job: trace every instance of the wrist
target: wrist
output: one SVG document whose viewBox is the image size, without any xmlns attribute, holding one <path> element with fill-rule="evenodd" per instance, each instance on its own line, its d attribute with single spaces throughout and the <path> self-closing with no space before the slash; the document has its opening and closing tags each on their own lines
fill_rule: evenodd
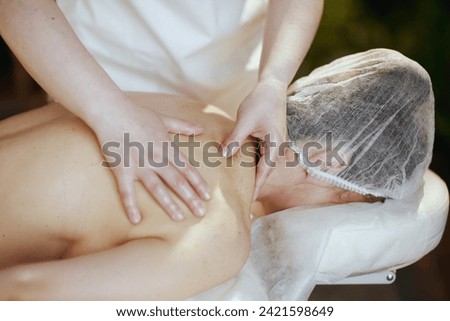
<svg viewBox="0 0 450 321">
<path fill-rule="evenodd" d="M 258 80 L 257 87 L 262 91 L 269 95 L 274 96 L 281 98 L 282 97 L 286 97 L 288 88 L 288 84 L 285 82 L 275 77 L 267 76 L 268 77 L 261 78 Z"/>
<path fill-rule="evenodd" d="M 258 84 L 264 84 L 268 85 L 273 86 L 276 88 L 287 90 L 289 83 L 289 82 L 273 74 L 267 73 L 266 74 L 262 74 L 260 75 L 258 80 Z"/>
<path fill-rule="evenodd" d="M 118 119 L 125 119 L 131 108 L 133 108 L 133 103 L 125 94 L 121 93 L 116 95 L 112 95 L 107 97 L 99 97 L 94 100 L 87 103 L 80 116 L 95 132 L 111 125 L 111 122 Z"/>
</svg>

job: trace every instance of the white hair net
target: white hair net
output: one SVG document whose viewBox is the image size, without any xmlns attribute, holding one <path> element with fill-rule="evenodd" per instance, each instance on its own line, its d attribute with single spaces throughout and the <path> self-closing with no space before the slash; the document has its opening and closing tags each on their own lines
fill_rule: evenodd
<svg viewBox="0 0 450 321">
<path fill-rule="evenodd" d="M 321 180 L 358 193 L 397 199 L 410 195 L 420 188 L 424 173 L 430 164 L 434 134 L 434 99 L 430 80 L 426 71 L 418 64 L 395 51 L 386 49 L 376 49 L 343 57 L 315 70 L 307 77 L 299 79 L 294 85 L 293 93 L 287 98 L 287 118 L 289 138 L 293 143 L 293 149 L 299 153 L 301 163 L 311 175 Z M 328 157 L 320 163 L 311 155 L 312 151 L 321 151 Z"/>
</svg>

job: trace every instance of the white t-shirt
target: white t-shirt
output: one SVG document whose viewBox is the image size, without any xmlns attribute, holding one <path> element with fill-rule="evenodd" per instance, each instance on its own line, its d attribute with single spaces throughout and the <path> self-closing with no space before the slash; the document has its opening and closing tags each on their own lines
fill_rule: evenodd
<svg viewBox="0 0 450 321">
<path fill-rule="evenodd" d="M 121 89 L 128 91 L 137 91 L 171 93 L 185 96 L 209 103 L 240 102 L 255 84 L 261 46 L 266 2 L 262 0 L 153 0 L 149 1 L 135 0 L 57 0 L 58 4 L 80 39 L 89 51 Z"/>
</svg>

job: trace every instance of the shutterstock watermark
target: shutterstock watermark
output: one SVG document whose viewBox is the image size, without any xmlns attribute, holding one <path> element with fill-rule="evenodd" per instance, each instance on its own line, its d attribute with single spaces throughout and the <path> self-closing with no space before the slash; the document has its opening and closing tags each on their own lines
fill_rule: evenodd
<svg viewBox="0 0 450 321">
<path fill-rule="evenodd" d="M 145 144 L 132 140 L 129 133 L 124 133 L 122 142 L 113 141 L 103 144 L 102 151 L 105 158 L 101 166 L 113 168 L 119 166 L 130 167 L 133 158 L 139 167 L 146 167 L 146 165 L 156 168 L 168 167 L 171 159 L 177 167 L 185 167 L 186 163 L 180 151 L 182 151 L 192 166 L 197 168 L 203 166 L 213 168 L 222 166 L 233 167 L 237 160 L 238 166 L 247 167 L 256 167 L 255 160 L 264 161 L 269 167 L 275 167 L 275 163 L 270 158 L 270 149 L 276 149 L 276 156 L 283 156 L 286 148 L 291 148 L 300 156 L 291 161 L 285 163 L 285 167 L 294 167 L 300 165 L 300 158 L 305 166 L 309 167 L 332 166 L 336 165 L 347 166 L 346 157 L 343 151 L 346 141 L 341 140 L 337 142 L 333 141 L 332 132 L 326 132 L 326 134 L 318 140 L 307 140 L 301 143 L 301 148 L 293 146 L 291 142 L 283 142 L 277 146 L 276 142 L 270 140 L 270 135 L 266 134 L 264 141 L 247 141 L 239 148 L 238 143 L 234 142 L 227 146 L 226 155 L 230 155 L 238 149 L 243 157 L 223 157 L 224 152 L 221 143 L 216 141 L 198 141 L 195 136 L 182 136 L 178 134 L 174 136 L 173 141 L 166 141 L 155 146 L 155 143 L 150 141 Z M 260 147 L 264 149 L 263 155 L 260 154 Z"/>
</svg>

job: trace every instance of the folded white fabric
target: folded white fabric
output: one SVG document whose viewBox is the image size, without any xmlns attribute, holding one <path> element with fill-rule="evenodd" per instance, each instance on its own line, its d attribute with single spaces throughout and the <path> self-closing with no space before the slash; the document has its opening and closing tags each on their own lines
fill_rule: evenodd
<svg viewBox="0 0 450 321">
<path fill-rule="evenodd" d="M 316 283 L 332 283 L 352 275 L 364 274 L 413 263 L 433 249 L 440 241 L 445 225 L 448 209 L 448 192 L 444 182 L 429 170 L 425 176 L 426 186 L 424 198 L 416 195 L 407 200 L 387 200 L 383 203 L 355 203 L 324 207 L 302 207 L 294 208 L 259 218 L 252 224 L 252 247 L 250 256 L 245 266 L 236 277 L 223 284 L 192 298 L 194 300 L 307 300 Z"/>
</svg>

